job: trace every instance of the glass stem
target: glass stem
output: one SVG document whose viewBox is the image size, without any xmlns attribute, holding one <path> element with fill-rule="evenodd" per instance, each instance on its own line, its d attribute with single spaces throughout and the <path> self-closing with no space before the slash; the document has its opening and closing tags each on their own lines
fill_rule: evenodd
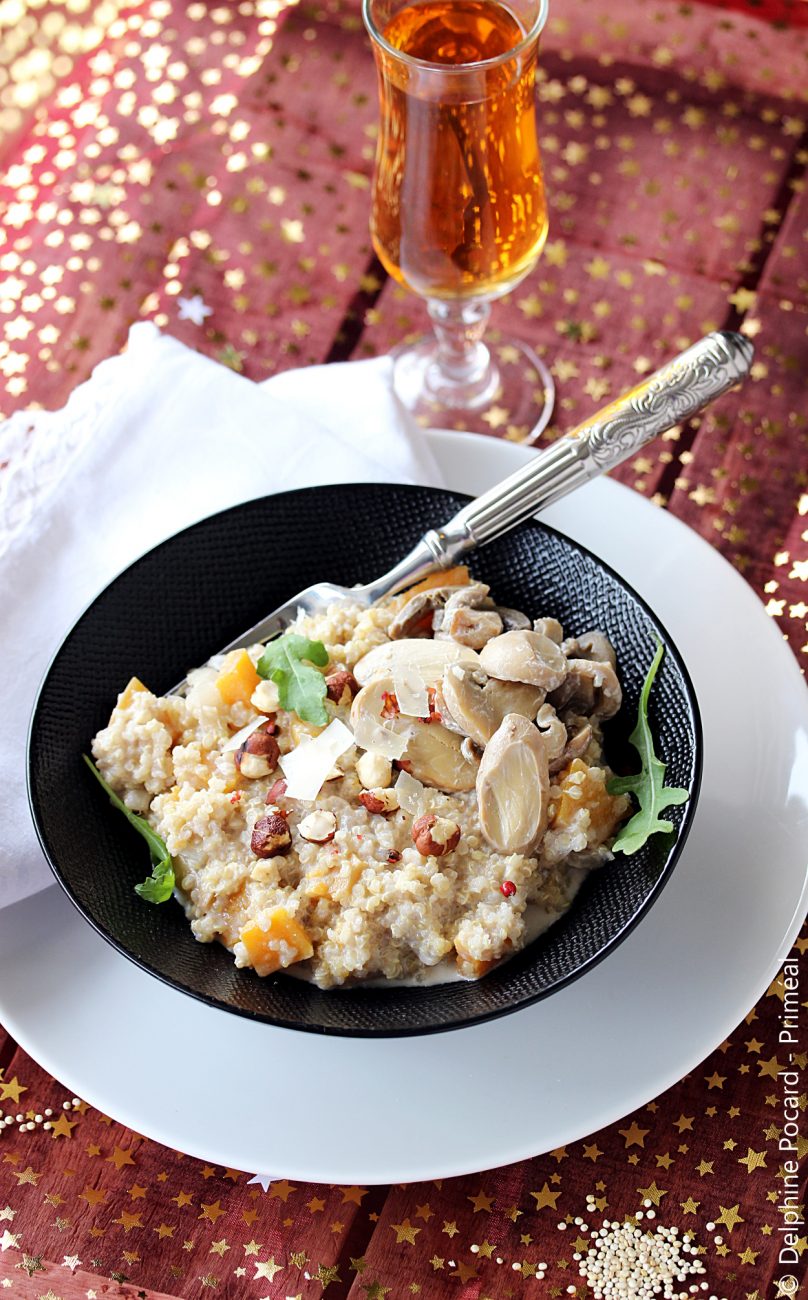
<svg viewBox="0 0 808 1300">
<path fill-rule="evenodd" d="M 490 400 L 498 385 L 498 371 L 488 348 L 482 340 L 491 312 L 490 302 L 479 300 L 429 300 L 427 305 L 437 340 L 435 363 L 427 377 L 427 385 L 442 402 L 470 409 Z"/>
</svg>

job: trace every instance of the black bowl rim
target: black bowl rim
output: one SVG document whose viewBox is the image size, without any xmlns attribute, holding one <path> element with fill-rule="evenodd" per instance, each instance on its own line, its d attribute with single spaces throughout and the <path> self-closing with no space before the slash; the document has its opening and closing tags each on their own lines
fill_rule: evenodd
<svg viewBox="0 0 808 1300">
<path fill-rule="evenodd" d="M 703 768 L 703 726 L 693 682 L 674 640 L 648 602 L 609 564 L 585 546 L 533 515 L 523 522 L 541 528 L 576 549 L 612 577 L 646 613 L 681 675 L 694 736 L 692 785 L 676 839 L 671 845 L 663 867 L 635 915 L 594 955 L 551 987 L 522 998 L 519 1002 L 446 1023 L 407 1028 L 364 1029 L 342 1028 L 302 1022 L 278 1021 L 269 1014 L 234 1006 L 203 992 L 183 986 L 133 952 L 103 926 L 74 894 L 50 852 L 39 816 L 39 799 L 32 780 L 32 745 L 42 697 L 52 671 L 66 644 L 78 631 L 99 600 L 140 563 L 180 537 L 204 528 L 210 521 L 276 497 L 292 497 L 330 490 L 385 487 L 397 491 L 438 494 L 448 492 L 459 500 L 472 501 L 472 496 L 450 489 L 408 484 L 361 481 L 348 484 L 320 485 L 290 489 L 241 502 L 215 512 L 163 539 L 123 568 L 92 597 L 60 641 L 45 670 L 36 693 L 26 738 L 26 793 L 37 839 L 54 877 L 78 913 L 119 954 L 178 993 L 189 996 L 211 1008 L 278 1029 L 343 1038 L 378 1039 L 416 1037 L 465 1029 L 521 1011 L 556 993 L 591 971 L 626 939 L 661 895 L 683 850 L 693 822 L 699 797 Z M 330 996 L 350 996 L 351 989 L 330 990 Z M 377 990 L 383 998 L 384 987 Z"/>
</svg>

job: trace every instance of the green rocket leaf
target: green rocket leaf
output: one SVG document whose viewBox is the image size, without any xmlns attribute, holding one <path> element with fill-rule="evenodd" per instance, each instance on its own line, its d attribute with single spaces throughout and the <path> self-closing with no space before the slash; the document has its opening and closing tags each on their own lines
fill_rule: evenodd
<svg viewBox="0 0 808 1300">
<path fill-rule="evenodd" d="M 652 735 L 648 721 L 648 703 L 649 695 L 664 653 L 664 646 L 658 642 L 657 649 L 644 683 L 640 697 L 637 721 L 629 739 L 641 759 L 641 771 L 634 775 L 613 778 L 607 786 L 610 794 L 631 793 L 639 803 L 639 809 L 620 830 L 612 846 L 613 851 L 631 855 L 638 851 L 653 833 L 673 833 L 673 824 L 659 816 L 669 807 L 682 804 L 690 797 L 688 789 L 664 786 L 665 765 L 655 754 Z"/>
</svg>

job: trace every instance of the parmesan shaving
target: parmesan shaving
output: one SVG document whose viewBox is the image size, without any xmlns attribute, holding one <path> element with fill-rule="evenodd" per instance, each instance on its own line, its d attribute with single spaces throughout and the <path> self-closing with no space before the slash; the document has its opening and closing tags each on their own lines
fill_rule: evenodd
<svg viewBox="0 0 808 1300">
<path fill-rule="evenodd" d="M 400 807 L 414 817 L 421 816 L 428 807 L 427 792 L 426 787 L 409 773 L 403 770 L 399 774 L 398 779 L 394 788 L 398 798 Z"/>
<path fill-rule="evenodd" d="M 355 743 L 363 749 L 376 751 L 392 761 L 400 759 L 406 750 L 409 739 L 409 732 L 398 732 L 384 726 L 381 721 L 360 712 L 355 724 Z"/>
<path fill-rule="evenodd" d="M 340 720 L 334 719 L 325 730 L 311 740 L 299 744 L 290 752 L 280 757 L 279 764 L 287 782 L 286 797 L 312 802 L 316 799 L 324 782 L 328 779 L 337 759 L 355 743 L 353 734 Z"/>
<path fill-rule="evenodd" d="M 393 676 L 394 690 L 400 713 L 407 716 L 427 718 L 430 711 L 427 687 L 423 677 L 416 667 L 396 663 Z"/>
</svg>

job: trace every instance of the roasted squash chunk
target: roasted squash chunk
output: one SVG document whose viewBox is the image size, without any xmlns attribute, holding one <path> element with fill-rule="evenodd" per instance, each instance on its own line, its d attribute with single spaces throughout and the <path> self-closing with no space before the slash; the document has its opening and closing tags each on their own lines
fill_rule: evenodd
<svg viewBox="0 0 808 1300">
<path fill-rule="evenodd" d="M 236 650 L 229 654 L 216 680 L 216 685 L 226 705 L 231 705 L 238 702 L 249 704 L 252 695 L 261 680 L 246 650 Z"/>
<path fill-rule="evenodd" d="M 246 949 L 252 965 L 259 975 L 266 976 L 312 956 L 313 946 L 304 928 L 282 907 L 277 907 L 269 913 L 267 923 L 264 927 L 253 921 L 242 930 L 240 938 Z"/>
<path fill-rule="evenodd" d="M 570 825 L 581 807 L 587 808 L 590 815 L 588 841 L 591 847 L 598 845 L 611 836 L 618 822 L 624 817 L 629 805 L 625 796 L 608 794 L 606 787 L 606 774 L 602 768 L 591 768 L 582 760 L 577 758 L 556 778 L 562 792 L 551 825 L 554 830 L 563 829 Z"/>
</svg>

